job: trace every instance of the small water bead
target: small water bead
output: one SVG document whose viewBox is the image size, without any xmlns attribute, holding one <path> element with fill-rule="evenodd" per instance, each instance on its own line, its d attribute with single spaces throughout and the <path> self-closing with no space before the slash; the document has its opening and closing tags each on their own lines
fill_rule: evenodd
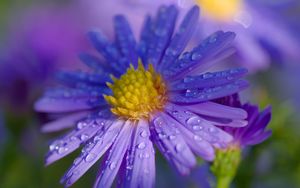
<svg viewBox="0 0 300 188">
<path fill-rule="evenodd" d="M 204 128 L 202 126 L 198 126 L 196 125 L 192 127 L 193 130 L 198 131 L 202 130 Z"/>
<path fill-rule="evenodd" d="M 174 135 L 169 135 L 168 138 L 169 140 L 173 140 L 177 137 Z"/>
<path fill-rule="evenodd" d="M 100 141 L 102 137 L 97 135 L 93 138 L 93 142 L 96 143 Z"/>
<path fill-rule="evenodd" d="M 96 154 L 93 153 L 89 153 L 85 158 L 86 163 L 87 162 L 90 162 L 94 160 L 96 158 Z"/>
<path fill-rule="evenodd" d="M 179 152 L 183 151 L 184 147 L 182 144 L 176 144 L 175 149 L 175 151 L 179 153 Z"/>
<path fill-rule="evenodd" d="M 142 143 L 139 143 L 137 147 L 139 148 L 137 149 L 144 149 L 146 146 L 145 142 L 140 142 Z"/>
<path fill-rule="evenodd" d="M 191 126 L 198 125 L 201 123 L 201 119 L 197 116 L 193 116 L 189 118 L 186 120 L 187 125 Z"/>
<path fill-rule="evenodd" d="M 58 154 L 61 154 L 69 150 L 67 147 L 62 147 L 64 146 L 60 147 L 57 149 Z"/>
<path fill-rule="evenodd" d="M 82 122 L 78 122 L 77 127 L 77 129 L 81 130 L 83 128 L 87 126 L 87 124 L 88 123 L 84 122 L 80 121 Z"/>
<path fill-rule="evenodd" d="M 115 162 L 111 162 L 109 166 L 110 167 L 108 168 L 112 170 L 116 168 L 116 163 Z"/>
<path fill-rule="evenodd" d="M 191 57 L 192 60 L 194 61 L 199 59 L 202 58 L 202 54 L 201 53 L 196 51 L 196 52 L 193 53 Z"/>
<path fill-rule="evenodd" d="M 87 140 L 89 137 L 87 134 L 83 134 L 80 136 L 80 140 L 83 141 Z"/>
<path fill-rule="evenodd" d="M 146 138 L 148 135 L 147 131 L 144 130 L 140 132 L 140 136 L 144 138 Z"/>
<path fill-rule="evenodd" d="M 200 136 L 196 135 L 194 135 L 194 140 L 197 141 L 202 141 L 203 140 Z"/>
<path fill-rule="evenodd" d="M 80 159 L 82 158 L 78 157 L 73 161 L 73 165 L 77 166 L 80 162 L 82 160 Z"/>
</svg>

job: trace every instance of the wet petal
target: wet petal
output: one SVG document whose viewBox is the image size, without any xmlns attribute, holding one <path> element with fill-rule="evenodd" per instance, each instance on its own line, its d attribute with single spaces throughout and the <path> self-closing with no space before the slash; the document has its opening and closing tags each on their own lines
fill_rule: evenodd
<svg viewBox="0 0 300 188">
<path fill-rule="evenodd" d="M 127 120 L 122 129 L 118 135 L 109 153 L 108 158 L 105 162 L 104 167 L 100 172 L 96 181 L 94 185 L 95 188 L 109 187 L 111 186 L 118 171 L 122 163 L 123 159 L 123 158 L 130 143 L 132 131 L 132 126 L 134 126 L 133 122 L 129 120 Z"/>
<path fill-rule="evenodd" d="M 173 5 L 166 7 L 165 6 L 161 6 L 159 10 L 155 21 L 153 27 L 154 25 L 154 30 L 152 30 L 152 35 L 151 40 L 147 41 L 150 42 L 147 54 L 147 60 L 155 67 L 157 63 L 161 60 L 163 54 L 172 36 L 174 29 L 177 16 L 178 12 L 177 8 Z"/>
<path fill-rule="evenodd" d="M 131 63 L 136 67 L 137 67 L 138 61 L 138 57 L 135 50 L 136 50 L 136 43 L 135 39 L 128 22 L 124 16 L 119 15 L 114 18 L 114 28 L 115 28 L 117 44 L 120 49 L 121 53 L 127 58 L 130 63 Z"/>
<path fill-rule="evenodd" d="M 182 104 L 188 104 L 204 102 L 211 100 L 217 99 L 219 98 L 228 96 L 238 92 L 248 87 L 248 82 L 247 82 L 243 80 L 239 80 L 232 83 L 225 85 L 208 88 L 200 89 L 188 89 L 183 91 L 177 92 L 171 92 L 169 98 L 169 100 L 175 103 Z"/>
<path fill-rule="evenodd" d="M 215 146 L 215 147 L 222 148 L 226 147 L 228 143 L 232 141 L 233 137 L 221 129 L 215 126 L 214 126 L 213 122 L 208 121 L 193 113 L 184 108 L 184 107 L 168 103 L 166 107 L 166 111 L 179 122 L 183 125 L 189 130 L 191 131 L 202 139 L 203 139 L 207 141 L 211 144 Z"/>
<path fill-rule="evenodd" d="M 52 132 L 59 131 L 63 129 L 69 128 L 74 126 L 75 122 L 87 116 L 90 112 L 91 111 L 84 111 L 82 112 L 72 113 L 72 114 L 65 116 L 59 119 L 48 123 L 44 125 L 43 126 L 41 129 L 42 132 Z"/>
<path fill-rule="evenodd" d="M 154 138 L 156 142 L 160 142 L 163 150 L 161 152 L 165 155 L 169 155 L 172 160 L 175 160 L 180 163 L 184 166 L 188 168 L 192 168 L 196 165 L 196 161 L 195 157 L 186 143 L 180 132 L 178 130 L 174 124 L 170 123 L 170 119 L 166 114 L 160 113 L 156 115 L 158 116 L 152 118 L 151 126 L 153 131 L 151 132 L 154 134 Z"/>
<path fill-rule="evenodd" d="M 174 80 L 182 78 L 191 72 L 195 72 L 196 69 L 198 73 L 206 70 L 215 62 L 215 58 L 219 53 L 223 53 L 226 49 L 230 47 L 232 42 L 235 37 L 235 34 L 231 32 L 218 31 L 206 39 L 199 45 L 192 50 L 191 52 L 187 52 L 182 55 L 180 59 L 175 62 L 167 69 L 163 72 L 164 76 L 170 79 Z"/>
<path fill-rule="evenodd" d="M 81 177 L 98 159 L 107 151 L 114 141 L 122 128 L 124 124 L 124 121 L 120 120 L 114 121 L 111 125 L 106 127 L 106 129 L 96 133 L 96 134 L 87 144 L 83 149 L 81 154 L 80 157 L 79 157 L 75 159 L 73 164 L 69 170 L 64 175 L 61 180 L 61 183 L 65 183 L 66 186 L 69 187 Z"/>
<path fill-rule="evenodd" d="M 199 8 L 195 5 L 186 15 L 180 26 L 179 25 L 178 31 L 172 39 L 166 51 L 160 64 L 160 70 L 164 70 L 164 68 L 169 66 L 172 62 L 173 64 L 177 58 L 182 52 L 186 46 L 192 35 L 195 29 L 195 25 L 198 20 L 199 14 Z"/>
<path fill-rule="evenodd" d="M 60 159 L 69 154 L 75 150 L 84 142 L 85 142 L 92 137 L 100 130 L 107 126 L 111 126 L 111 122 L 110 120 L 102 119 L 98 118 L 97 121 L 86 120 L 78 122 L 77 124 L 77 128 L 72 131 L 60 139 L 58 139 L 51 143 L 49 147 L 50 150 L 47 155 L 46 160 L 46 165 L 52 164 L 54 162 Z"/>
<path fill-rule="evenodd" d="M 181 80 L 178 80 L 171 83 L 171 90 L 181 90 L 197 88 L 203 88 L 219 86 L 231 83 L 243 77 L 247 73 L 247 69 L 241 68 L 235 68 L 237 69 L 225 70 L 227 71 L 212 72 L 208 72 L 204 74 L 196 76 L 188 76 Z"/>
<path fill-rule="evenodd" d="M 138 124 L 135 129 L 134 133 L 134 137 L 131 148 L 128 153 L 126 160 L 126 172 L 125 183 L 124 187 L 142 187 L 149 188 L 154 187 L 155 173 L 155 154 L 152 142 L 149 138 L 150 136 L 149 123 L 145 120 L 139 120 Z"/>
</svg>

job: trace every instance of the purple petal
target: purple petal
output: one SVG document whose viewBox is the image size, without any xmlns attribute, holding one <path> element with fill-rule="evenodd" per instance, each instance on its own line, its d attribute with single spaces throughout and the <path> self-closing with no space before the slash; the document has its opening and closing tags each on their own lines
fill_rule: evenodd
<svg viewBox="0 0 300 188">
<path fill-rule="evenodd" d="M 101 32 L 97 31 L 91 31 L 87 34 L 96 50 L 100 52 L 104 57 L 112 68 L 119 73 L 123 73 L 126 69 L 127 62 L 125 65 L 119 51 L 118 50 L 115 45 L 111 44 L 108 40 Z"/>
<path fill-rule="evenodd" d="M 168 46 L 159 67 L 162 67 L 158 70 L 164 70 L 164 68 L 169 66 L 171 63 L 175 62 L 176 58 L 180 55 L 186 46 L 191 37 L 193 32 L 194 32 L 195 25 L 198 20 L 199 14 L 199 9 L 197 6 L 193 6 L 191 10 L 187 13 L 184 19 L 178 29 L 178 31 L 172 39 L 169 46 Z"/>
<path fill-rule="evenodd" d="M 222 118 L 233 119 L 241 120 L 247 118 L 247 112 L 244 110 L 240 108 L 236 108 L 227 106 L 212 102 L 207 102 L 203 103 L 188 105 L 182 105 L 182 106 L 190 111 L 191 111 L 198 114 L 203 115 L 209 116 Z"/>
<path fill-rule="evenodd" d="M 48 123 L 44 125 L 43 126 L 41 129 L 42 132 L 52 132 L 59 131 L 64 129 L 69 128 L 74 126 L 75 122 L 87 116 L 90 112 L 91 111 L 84 111 L 82 112 L 72 113 L 72 114 L 65 116 L 59 119 Z"/>
<path fill-rule="evenodd" d="M 60 159 L 69 154 L 75 150 L 80 146 L 80 144 L 86 141 L 90 138 L 92 137 L 100 130 L 104 127 L 112 125 L 110 120 L 100 119 L 96 120 L 98 121 L 92 121 L 86 120 L 78 122 L 77 127 L 78 128 L 74 130 L 69 133 L 60 139 L 56 140 L 52 143 L 50 145 L 50 150 L 46 158 L 46 165 L 50 165 L 51 164 L 57 160 Z"/>
<path fill-rule="evenodd" d="M 105 162 L 104 167 L 105 168 L 99 171 L 101 171 L 94 185 L 95 188 L 109 187 L 111 186 L 118 171 L 122 163 L 123 158 L 130 143 L 132 131 L 132 127 L 135 126 L 134 123 L 129 120 L 128 119 L 120 132 L 117 137 L 109 153 L 108 158 Z"/>
<path fill-rule="evenodd" d="M 130 63 L 131 63 L 136 67 L 137 67 L 138 57 L 135 51 L 136 47 L 136 43 L 135 39 L 128 22 L 124 16 L 119 15 L 114 18 L 114 24 L 116 35 L 117 44 L 120 49 L 121 53 L 127 58 Z"/>
<path fill-rule="evenodd" d="M 184 139 L 193 152 L 197 154 L 199 156 L 206 160 L 211 161 L 213 160 L 215 156 L 214 149 L 211 144 L 197 135 L 193 132 L 189 130 L 183 125 L 172 118 L 170 118 L 169 117 L 168 122 L 174 124 L 179 131 L 182 135 Z"/>
<path fill-rule="evenodd" d="M 170 90 L 181 90 L 197 88 L 203 88 L 219 86 L 223 85 L 228 84 L 243 77 L 247 72 L 247 70 L 243 68 L 235 68 L 237 69 L 225 70 L 227 71 L 213 72 L 214 73 L 208 72 L 206 73 L 201 75 L 195 76 L 188 76 L 181 80 L 178 80 L 171 83 Z"/>
<path fill-rule="evenodd" d="M 161 59 L 166 48 L 169 43 L 173 33 L 177 16 L 178 12 L 177 8 L 173 5 L 166 7 L 165 6 L 161 6 L 157 15 L 152 33 L 152 38 L 147 42 L 151 42 L 148 49 L 147 58 L 149 62 L 155 66 L 157 65 L 157 64 Z"/>
<path fill-rule="evenodd" d="M 184 91 L 176 92 L 171 92 L 169 96 L 169 100 L 175 103 L 182 104 L 189 104 L 196 103 L 205 102 L 209 100 L 212 100 L 220 98 L 231 95 L 240 91 L 248 87 L 248 83 L 243 80 L 239 80 L 232 83 L 226 85 L 213 87 L 212 88 L 198 89 L 188 89 Z"/>
<path fill-rule="evenodd" d="M 139 122 L 135 129 L 133 142 L 130 150 L 127 157 L 126 164 L 126 168 L 125 187 L 142 187 L 149 188 L 154 187 L 155 177 L 155 154 L 152 142 L 149 138 L 150 136 L 149 123 L 145 120 L 139 120 Z"/>
<path fill-rule="evenodd" d="M 81 110 L 86 110 L 94 108 L 92 106 L 88 104 L 88 99 L 76 99 L 78 100 L 70 99 L 53 99 L 46 97 L 45 97 L 40 99 L 35 103 L 34 107 L 36 111 L 41 112 L 55 113 L 66 112 L 71 112 Z"/>
<path fill-rule="evenodd" d="M 189 130 L 201 138 L 207 141 L 216 147 L 221 148 L 226 147 L 228 143 L 232 141 L 233 137 L 221 129 L 217 127 L 214 126 L 213 122 L 211 122 L 200 117 L 184 108 L 184 107 L 172 104 L 171 105 L 170 103 L 166 105 L 166 111 L 179 122 L 183 125 Z"/>
<path fill-rule="evenodd" d="M 152 131 L 156 140 L 156 142 L 160 142 L 162 144 L 163 150 L 161 151 L 164 155 L 168 155 L 173 159 L 180 163 L 184 166 L 188 168 L 192 168 L 196 165 L 196 161 L 195 157 L 186 143 L 183 137 L 174 124 L 171 124 L 170 121 L 171 118 L 165 114 L 161 113 L 160 113 L 156 115 L 158 116 L 152 118 L 151 121 Z"/>
<path fill-rule="evenodd" d="M 258 135 L 256 135 L 252 137 L 243 139 L 242 144 L 245 145 L 254 145 L 262 143 L 264 141 L 271 136 L 272 132 L 273 131 L 268 131 L 264 132 Z"/>
<path fill-rule="evenodd" d="M 208 69 L 213 63 L 217 55 L 230 47 L 232 42 L 235 37 L 235 34 L 231 32 L 218 31 L 206 39 L 199 45 L 190 52 L 184 53 L 180 59 L 171 65 L 168 69 L 163 72 L 163 75 L 170 79 L 174 80 L 182 78 L 192 71 L 193 73 L 196 69 L 198 73 Z"/>
<path fill-rule="evenodd" d="M 103 131 L 97 132 L 93 139 L 83 148 L 82 153 L 79 157 L 75 159 L 73 164 L 71 167 L 65 174 L 61 180 L 61 183 L 66 183 L 64 184 L 68 187 L 72 185 L 75 182 L 94 164 L 109 148 L 112 144 L 122 128 L 124 124 L 124 121 L 120 120 L 114 122 Z"/>
</svg>

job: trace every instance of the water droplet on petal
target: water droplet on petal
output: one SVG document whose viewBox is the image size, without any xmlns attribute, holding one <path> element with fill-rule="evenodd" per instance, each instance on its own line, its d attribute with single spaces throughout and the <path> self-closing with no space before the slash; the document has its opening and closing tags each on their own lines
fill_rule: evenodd
<svg viewBox="0 0 300 188">
<path fill-rule="evenodd" d="M 138 149 L 144 149 L 146 146 L 147 145 L 143 142 L 142 142 L 138 144 Z"/>
<path fill-rule="evenodd" d="M 147 131 L 143 130 L 140 134 L 140 136 L 144 138 L 148 136 L 148 135 Z"/>
<path fill-rule="evenodd" d="M 168 138 L 169 140 L 173 140 L 177 137 L 174 135 L 169 135 Z"/>
<path fill-rule="evenodd" d="M 110 167 L 108 168 L 112 170 L 116 168 L 116 163 L 115 162 L 111 162 L 109 166 Z"/>
<path fill-rule="evenodd" d="M 85 159 L 86 162 L 90 162 L 94 160 L 96 157 L 97 156 L 93 153 L 89 153 L 85 158 Z"/>
<path fill-rule="evenodd" d="M 201 123 L 201 119 L 197 116 L 193 116 L 189 118 L 186 120 L 187 125 L 191 126 L 198 125 Z"/>
<path fill-rule="evenodd" d="M 177 144 L 175 147 L 176 152 L 178 152 L 178 153 L 182 151 L 183 151 L 184 147 L 182 144 Z"/>
<path fill-rule="evenodd" d="M 200 136 L 196 135 L 194 136 L 194 140 L 198 141 L 202 141 L 202 138 Z"/>
<path fill-rule="evenodd" d="M 90 137 L 86 134 L 82 134 L 80 137 L 81 141 L 84 141 L 88 139 Z"/>
</svg>

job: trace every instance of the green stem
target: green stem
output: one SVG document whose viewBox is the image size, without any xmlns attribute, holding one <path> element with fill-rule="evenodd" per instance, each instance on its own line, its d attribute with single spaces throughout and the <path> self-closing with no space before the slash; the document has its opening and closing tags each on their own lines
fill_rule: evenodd
<svg viewBox="0 0 300 188">
<path fill-rule="evenodd" d="M 216 188 L 229 188 L 232 180 L 232 178 L 228 177 L 221 177 L 223 178 L 218 178 L 216 184 Z"/>
</svg>

